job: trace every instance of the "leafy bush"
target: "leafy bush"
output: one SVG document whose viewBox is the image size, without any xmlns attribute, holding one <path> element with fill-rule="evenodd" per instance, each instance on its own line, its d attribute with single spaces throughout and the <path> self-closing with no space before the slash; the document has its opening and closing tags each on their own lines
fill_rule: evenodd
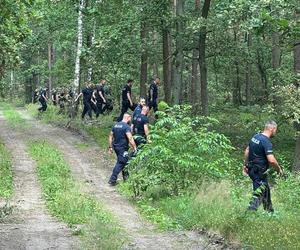
<svg viewBox="0 0 300 250">
<path fill-rule="evenodd" d="M 187 106 L 182 107 L 177 106 L 164 112 L 159 112 L 160 118 L 151 130 L 151 137 L 152 143 L 144 146 L 142 151 L 134 158 L 130 161 L 129 168 L 132 174 L 129 183 L 136 196 L 149 189 L 160 186 L 164 188 L 169 194 L 178 194 L 187 189 L 192 188 L 202 182 L 206 177 L 216 178 L 227 176 L 229 167 L 232 163 L 230 155 L 233 148 L 230 144 L 230 141 L 223 135 L 214 131 L 212 128 L 217 121 L 215 119 L 202 117 L 192 117 L 191 112 L 191 107 Z"/>
</svg>

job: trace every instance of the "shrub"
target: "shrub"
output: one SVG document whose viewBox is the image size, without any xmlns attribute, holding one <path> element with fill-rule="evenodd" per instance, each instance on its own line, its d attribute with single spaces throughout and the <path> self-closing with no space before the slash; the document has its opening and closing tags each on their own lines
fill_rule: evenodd
<svg viewBox="0 0 300 250">
<path fill-rule="evenodd" d="M 132 174 L 129 183 L 136 196 L 150 188 L 161 186 L 170 194 L 178 194 L 197 185 L 207 177 L 214 178 L 219 178 L 227 175 L 229 167 L 232 163 L 230 155 L 233 148 L 227 138 L 223 135 L 214 131 L 213 126 L 218 122 L 212 118 L 202 117 L 191 117 L 191 107 L 187 106 L 182 107 L 177 106 L 164 112 L 159 112 L 160 118 L 152 128 L 151 133 L 151 137 L 152 143 L 144 146 L 142 151 L 135 158 L 130 161 L 129 168 Z"/>
</svg>

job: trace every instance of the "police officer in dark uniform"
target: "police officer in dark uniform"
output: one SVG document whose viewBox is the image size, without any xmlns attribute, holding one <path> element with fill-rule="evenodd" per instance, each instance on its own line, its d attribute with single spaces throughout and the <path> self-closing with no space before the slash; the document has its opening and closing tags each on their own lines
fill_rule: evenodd
<svg viewBox="0 0 300 250">
<path fill-rule="evenodd" d="M 270 189 L 267 178 L 267 171 L 270 165 L 281 175 L 283 174 L 283 170 L 282 170 L 273 154 L 273 150 L 272 145 L 270 138 L 276 134 L 277 129 L 277 125 L 274 121 L 270 121 L 265 124 L 264 132 L 255 135 L 251 140 L 248 146 L 245 151 L 245 164 L 243 170 L 244 175 L 249 175 L 253 183 L 253 196 L 248 208 L 250 210 L 257 210 L 260 204 L 262 203 L 265 210 L 269 212 L 274 212 L 272 205 L 271 198 Z"/>
<path fill-rule="evenodd" d="M 148 92 L 148 105 L 151 111 L 152 107 L 155 113 L 157 111 L 158 103 L 157 105 L 158 93 L 158 86 L 160 83 L 160 79 L 161 78 L 157 77 L 155 79 L 150 85 Z"/>
<path fill-rule="evenodd" d="M 131 88 L 134 80 L 130 79 L 126 82 L 128 83 L 123 87 L 122 92 L 122 100 L 121 113 L 117 120 L 119 123 L 122 120 L 123 116 L 128 110 L 130 108 L 133 112 L 135 107 L 134 106 L 131 95 Z"/>
<path fill-rule="evenodd" d="M 92 118 L 92 112 L 91 101 L 93 92 L 93 88 L 92 83 L 87 82 L 86 86 L 82 91 L 77 97 L 75 100 L 75 103 L 82 95 L 83 97 L 83 105 L 84 105 L 82 113 L 81 118 L 84 119 L 85 115 L 88 114 L 91 120 Z"/>
<path fill-rule="evenodd" d="M 47 94 L 48 88 L 44 88 L 46 89 L 42 89 L 40 93 L 39 101 L 41 105 L 41 106 L 38 110 L 39 112 L 43 112 L 47 110 L 47 101 L 48 99 Z"/>
<path fill-rule="evenodd" d="M 129 159 L 128 154 L 129 144 L 131 145 L 134 151 L 136 151 L 136 145 L 133 138 L 129 124 L 131 121 L 131 115 L 127 113 L 125 113 L 121 122 L 117 122 L 112 129 L 112 130 L 109 136 L 109 152 L 112 153 L 114 149 L 117 156 L 117 162 L 114 168 L 111 176 L 109 182 L 109 184 L 113 186 L 117 184 L 117 181 L 118 175 L 121 171 L 124 171 L 124 168 Z M 125 180 L 128 176 L 128 174 L 124 172 L 122 172 L 123 174 L 123 179 Z"/>
<path fill-rule="evenodd" d="M 133 134 L 134 139 L 136 144 L 138 148 L 149 140 L 148 135 L 149 137 L 149 120 L 147 116 L 149 111 L 149 109 L 147 106 L 143 106 L 140 114 L 136 116 L 136 118 L 133 122 L 132 128 Z"/>
<path fill-rule="evenodd" d="M 139 102 L 139 103 L 135 109 L 133 113 L 133 122 L 136 120 L 137 116 L 141 114 L 142 110 L 142 108 L 146 105 L 146 101 L 144 97 L 140 97 Z"/>
<path fill-rule="evenodd" d="M 57 104 L 57 90 L 55 89 L 53 89 L 51 95 L 51 99 L 54 106 L 58 105 Z"/>
<path fill-rule="evenodd" d="M 106 106 L 102 106 L 106 104 L 106 100 L 105 96 L 104 87 L 106 83 L 106 80 L 104 79 L 102 79 L 97 87 L 95 96 L 96 98 L 97 112 L 96 117 L 97 117 L 104 112 L 104 107 Z"/>
</svg>

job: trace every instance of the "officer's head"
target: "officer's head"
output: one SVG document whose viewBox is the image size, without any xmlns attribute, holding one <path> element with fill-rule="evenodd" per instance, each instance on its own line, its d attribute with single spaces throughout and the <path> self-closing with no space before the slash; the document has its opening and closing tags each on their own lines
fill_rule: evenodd
<svg viewBox="0 0 300 250">
<path fill-rule="evenodd" d="M 272 121 L 267 121 L 265 124 L 264 133 L 268 134 L 270 136 L 268 137 L 272 137 L 276 134 L 277 130 L 277 124 L 276 122 L 271 120 Z"/>
<path fill-rule="evenodd" d="M 139 103 L 141 106 L 145 106 L 146 104 L 146 99 L 144 97 L 140 97 L 139 102 Z"/>
<path fill-rule="evenodd" d="M 158 86 L 160 83 L 160 78 L 158 77 L 155 78 L 155 82 Z"/>
<path fill-rule="evenodd" d="M 131 115 L 129 113 L 125 113 L 123 116 L 123 120 L 122 121 L 128 124 L 131 122 Z"/>
<path fill-rule="evenodd" d="M 132 86 L 133 82 L 134 82 L 133 79 L 128 79 L 127 82 L 128 85 L 131 86 Z"/>
<path fill-rule="evenodd" d="M 103 85 L 107 84 L 106 83 L 106 79 L 103 79 L 99 82 Z"/>
<path fill-rule="evenodd" d="M 147 106 L 143 106 L 142 109 L 141 114 L 146 115 L 147 116 L 149 112 L 149 107 Z"/>
</svg>

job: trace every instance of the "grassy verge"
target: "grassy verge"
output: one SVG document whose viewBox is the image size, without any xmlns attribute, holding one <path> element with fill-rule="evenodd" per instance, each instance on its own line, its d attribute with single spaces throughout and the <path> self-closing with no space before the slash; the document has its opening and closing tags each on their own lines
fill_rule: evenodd
<svg viewBox="0 0 300 250">
<path fill-rule="evenodd" d="M 5 147 L 5 146 L 1 140 L 0 141 L 0 198 L 2 198 L 7 199 L 11 197 L 13 190 L 13 179 L 11 167 L 12 165 L 11 160 L 11 156 L 10 154 Z"/>
<path fill-rule="evenodd" d="M 0 103 L 0 107 L 3 112 L 4 115 L 7 121 L 10 125 L 10 126 L 15 127 L 22 127 L 26 126 L 25 120 L 24 120 L 20 115 L 14 108 L 11 104 L 5 103 L 1 102 L 3 103 Z"/>
<path fill-rule="evenodd" d="M 29 143 L 29 151 L 31 156 L 36 160 L 38 168 L 38 175 L 42 185 L 43 193 L 47 206 L 52 214 L 64 222 L 71 226 L 82 224 L 86 226 L 80 231 L 87 249 L 120 249 L 124 243 L 121 231 L 110 214 L 104 210 L 100 203 L 93 197 L 83 192 L 81 187 L 71 176 L 69 167 L 65 162 L 62 155 L 54 146 L 46 142 L 40 141 L 34 141 Z"/>
<path fill-rule="evenodd" d="M 98 119 L 98 121 L 90 124 L 85 124 L 79 116 L 72 120 L 63 114 L 58 114 L 59 110 L 58 107 L 52 106 L 54 105 L 49 105 L 47 111 L 41 114 L 40 117 L 43 122 L 55 124 L 60 126 L 64 126 L 68 124 L 73 129 L 83 131 L 92 137 L 102 147 L 106 148 L 108 144 L 108 135 L 111 129 L 113 123 L 112 120 L 112 115 L 106 116 L 101 115 Z M 38 105 L 31 104 L 27 106 L 27 108 L 31 115 L 37 117 L 38 115 Z"/>
</svg>

